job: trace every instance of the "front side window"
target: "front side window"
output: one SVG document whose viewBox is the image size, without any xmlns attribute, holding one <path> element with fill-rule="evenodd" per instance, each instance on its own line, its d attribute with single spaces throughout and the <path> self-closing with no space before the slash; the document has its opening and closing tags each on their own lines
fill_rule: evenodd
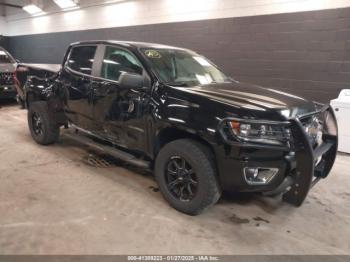
<svg viewBox="0 0 350 262">
<path fill-rule="evenodd" d="M 189 86 L 219 83 L 230 82 L 230 79 L 206 58 L 193 52 L 178 49 L 148 48 L 143 48 L 141 51 L 145 57 L 150 63 L 153 69 L 162 82 L 172 85 L 185 86 Z"/>
<path fill-rule="evenodd" d="M 71 69 L 78 72 L 89 75 L 93 74 L 92 73 L 92 69 L 97 46 L 80 46 L 76 47 L 73 47 L 73 48 L 67 61 L 67 66 Z"/>
<path fill-rule="evenodd" d="M 108 46 L 107 45 L 106 49 L 102 64 L 101 73 L 101 77 L 109 80 L 118 81 L 121 74 L 123 72 L 138 74 L 142 75 L 143 70 L 140 63 L 134 55 L 122 49 L 116 47 Z"/>
<path fill-rule="evenodd" d="M 0 64 L 14 63 L 15 62 L 10 55 L 7 54 L 4 50 L 0 50 Z"/>
</svg>

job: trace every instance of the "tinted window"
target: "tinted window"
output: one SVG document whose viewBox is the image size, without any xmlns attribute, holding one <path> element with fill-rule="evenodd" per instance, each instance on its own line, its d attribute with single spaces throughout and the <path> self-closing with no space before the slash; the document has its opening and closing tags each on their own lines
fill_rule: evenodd
<svg viewBox="0 0 350 262">
<path fill-rule="evenodd" d="M 138 74 L 142 75 L 142 68 L 140 63 L 135 56 L 128 52 L 124 50 L 120 49 L 116 47 L 108 47 L 107 45 L 102 65 L 101 73 L 101 77 L 111 80 L 118 81 L 119 77 L 122 72 L 126 72 Z"/>
<path fill-rule="evenodd" d="M 172 85 L 191 86 L 201 84 L 208 84 L 229 82 L 231 80 L 206 58 L 190 51 L 175 49 L 142 49 L 145 56 L 160 79 L 164 82 Z"/>
<path fill-rule="evenodd" d="M 13 59 L 4 51 L 2 50 L 0 50 L 0 64 L 13 63 L 14 63 Z"/>
<path fill-rule="evenodd" d="M 74 47 L 71 52 L 69 58 L 67 62 L 67 66 L 71 69 L 75 70 L 75 71 L 90 75 L 91 75 L 95 54 L 97 47 L 95 46 L 81 46 L 77 47 Z"/>
</svg>

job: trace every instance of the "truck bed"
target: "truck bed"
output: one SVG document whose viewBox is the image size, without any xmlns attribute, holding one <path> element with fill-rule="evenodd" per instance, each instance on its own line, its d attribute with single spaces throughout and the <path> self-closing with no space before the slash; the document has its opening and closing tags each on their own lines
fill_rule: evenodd
<svg viewBox="0 0 350 262">
<path fill-rule="evenodd" d="M 24 64 L 20 64 L 23 66 L 34 69 L 41 70 L 49 71 L 55 73 L 59 72 L 59 71 L 61 68 L 61 64 L 40 64 L 30 63 L 26 63 Z"/>
</svg>

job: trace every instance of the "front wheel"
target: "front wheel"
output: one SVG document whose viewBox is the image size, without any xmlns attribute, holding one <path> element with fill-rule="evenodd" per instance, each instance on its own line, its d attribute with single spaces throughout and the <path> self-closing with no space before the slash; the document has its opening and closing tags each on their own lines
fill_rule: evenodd
<svg viewBox="0 0 350 262">
<path fill-rule="evenodd" d="M 59 136 L 59 125 L 54 121 L 50 115 L 49 109 L 46 102 L 35 102 L 31 103 L 28 112 L 28 123 L 32 138 L 39 144 L 44 145 L 48 145 L 54 143 L 58 140 Z"/>
<path fill-rule="evenodd" d="M 217 179 L 215 166 L 211 152 L 207 147 L 193 140 L 187 139 L 181 139 L 169 143 L 162 148 L 157 157 L 155 165 L 155 176 L 161 191 L 164 197 L 170 204 L 174 208 L 184 213 L 191 215 L 196 215 L 217 202 L 221 194 Z"/>
</svg>

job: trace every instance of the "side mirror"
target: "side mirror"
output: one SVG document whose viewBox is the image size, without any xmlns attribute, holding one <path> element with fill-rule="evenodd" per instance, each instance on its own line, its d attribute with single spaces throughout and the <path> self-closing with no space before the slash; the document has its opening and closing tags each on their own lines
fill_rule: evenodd
<svg viewBox="0 0 350 262">
<path fill-rule="evenodd" d="M 18 63 L 19 65 L 20 61 L 19 59 L 15 59 L 16 63 Z"/>
<path fill-rule="evenodd" d="M 124 72 L 120 74 L 119 81 L 118 81 L 121 88 L 132 89 L 139 89 L 143 87 L 144 77 L 141 75 Z"/>
</svg>

